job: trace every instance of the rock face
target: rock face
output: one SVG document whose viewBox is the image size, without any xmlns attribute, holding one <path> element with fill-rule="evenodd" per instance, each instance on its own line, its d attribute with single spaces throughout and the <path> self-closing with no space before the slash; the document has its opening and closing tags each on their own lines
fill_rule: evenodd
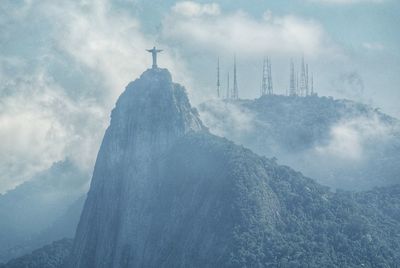
<svg viewBox="0 0 400 268">
<path fill-rule="evenodd" d="M 189 133 L 206 131 L 196 113 L 191 107 L 183 88 L 172 82 L 169 71 L 161 69 L 152 69 L 147 71 L 137 80 L 129 84 L 119 99 L 112 113 L 110 126 L 107 130 L 97 158 L 91 186 L 78 228 L 70 263 L 70 267 L 114 267 L 151 266 L 158 267 L 163 264 L 186 266 L 198 259 L 199 264 L 215 263 L 227 246 L 215 227 L 214 222 L 227 222 L 223 217 L 234 217 L 234 211 L 230 214 L 220 210 L 226 206 L 218 205 L 219 202 L 227 202 L 217 190 L 232 191 L 226 179 L 215 180 L 215 176 L 207 175 L 211 172 L 219 173 L 226 178 L 230 178 L 221 163 L 213 169 L 209 159 L 201 159 L 196 163 L 170 163 L 171 149 L 183 137 Z M 195 226 L 202 228 L 183 232 Z M 227 226 L 222 225 L 218 227 L 222 232 Z M 187 155 L 196 153 L 189 148 Z M 210 188 L 210 184 L 218 184 Z M 186 167 L 186 173 L 181 169 Z M 206 195 L 212 195 L 208 200 Z M 214 243 L 220 243 L 217 248 Z"/>
</svg>

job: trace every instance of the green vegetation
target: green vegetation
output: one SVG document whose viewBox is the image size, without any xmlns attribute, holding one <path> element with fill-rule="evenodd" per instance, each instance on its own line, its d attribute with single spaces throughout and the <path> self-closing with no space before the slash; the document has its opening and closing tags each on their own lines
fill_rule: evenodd
<svg viewBox="0 0 400 268">
<path fill-rule="evenodd" d="M 347 100 L 338 100 L 328 97 L 309 96 L 305 97 L 293 97 L 277 95 L 267 95 L 254 100 L 220 101 L 211 101 L 203 104 L 199 107 L 203 121 L 213 133 L 223 136 L 250 149 L 257 154 L 277 158 L 281 164 L 283 163 L 330 187 L 355 191 L 368 190 L 376 186 L 385 186 L 400 183 L 400 121 L 385 114 L 367 105 Z"/>
<path fill-rule="evenodd" d="M 177 143 L 155 168 L 156 173 L 161 172 L 161 177 L 156 176 L 152 187 L 151 214 L 155 219 L 149 232 L 149 251 L 154 250 L 154 264 L 170 267 L 183 262 L 192 267 L 388 267 L 396 267 L 400 261 L 400 186 L 380 188 L 365 192 L 355 193 L 344 191 L 333 192 L 327 187 L 322 186 L 288 167 L 278 165 L 274 159 L 261 158 L 250 151 L 224 139 L 205 133 L 188 135 Z M 31 254 L 12 261 L 1 268 L 27 267 L 34 268 L 59 267 L 71 247 L 71 240 L 63 240 L 36 251 Z M 158 248 L 161 236 L 164 246 Z"/>
<path fill-rule="evenodd" d="M 273 238 L 266 246 L 265 252 L 271 252 L 268 258 L 276 259 L 271 264 L 292 267 L 396 267 L 400 262 L 400 252 L 396 249 L 400 248 L 400 186 L 376 189 L 367 192 L 355 193 L 340 191 L 333 193 L 309 179 L 303 177 L 288 168 L 275 166 L 274 164 L 268 163 L 272 179 L 270 185 L 278 196 L 282 206 L 281 216 L 282 224 L 278 226 L 279 234 L 271 234 Z"/>
<path fill-rule="evenodd" d="M 63 239 L 50 244 L 43 247 L 34 251 L 30 254 L 26 255 L 10 261 L 6 264 L 0 265 L 0 268 L 57 268 L 61 267 L 67 256 L 68 256 L 72 246 L 72 239 Z"/>
</svg>

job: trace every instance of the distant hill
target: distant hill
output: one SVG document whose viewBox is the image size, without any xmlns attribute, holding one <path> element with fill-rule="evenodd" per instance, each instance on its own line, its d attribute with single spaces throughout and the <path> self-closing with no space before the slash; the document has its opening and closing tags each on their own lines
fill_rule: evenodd
<svg viewBox="0 0 400 268">
<path fill-rule="evenodd" d="M 82 197 L 86 192 L 89 175 L 79 169 L 75 164 L 68 160 L 54 163 L 48 170 L 35 175 L 35 177 L 12 190 L 0 196 L 0 262 L 4 262 L 8 260 L 29 252 L 36 248 L 40 247 L 53 241 L 66 237 L 73 237 L 83 203 Z"/>
<path fill-rule="evenodd" d="M 72 239 L 64 239 L 57 241 L 36 250 L 31 253 L 10 261 L 6 264 L 0 264 L 0 268 L 57 268 L 61 267 L 66 258 L 69 254 L 72 246 Z"/>
<path fill-rule="evenodd" d="M 276 95 L 266 96 L 253 100 L 223 101 L 210 101 L 202 104 L 199 108 L 202 119 L 211 132 L 228 138 L 251 149 L 255 152 L 270 157 L 277 157 L 279 162 L 290 166 L 317 180 L 321 183 L 332 187 L 355 190 L 365 190 L 373 187 L 400 183 L 400 125 L 399 120 L 384 114 L 378 110 L 366 105 L 346 100 L 336 100 L 332 98 L 314 96 L 302 97 L 292 97 Z"/>
</svg>

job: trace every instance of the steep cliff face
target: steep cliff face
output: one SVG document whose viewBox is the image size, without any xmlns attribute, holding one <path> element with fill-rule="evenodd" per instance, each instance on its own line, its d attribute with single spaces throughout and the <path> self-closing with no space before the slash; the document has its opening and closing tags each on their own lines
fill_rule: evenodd
<svg viewBox="0 0 400 268">
<path fill-rule="evenodd" d="M 146 206 L 154 196 L 150 195 L 149 190 L 152 180 L 151 175 L 156 162 L 169 147 L 181 136 L 193 131 L 201 131 L 203 127 L 194 110 L 191 108 L 183 87 L 173 83 L 169 72 L 164 69 L 150 69 L 143 73 L 139 79 L 130 83 L 119 99 L 112 113 L 110 126 L 106 131 L 97 159 L 91 185 L 78 228 L 72 255 L 71 267 L 118 267 L 122 257 L 129 253 L 135 254 L 129 248 L 139 253 L 137 248 L 144 246 L 148 219 L 142 216 L 150 208 Z"/>
<path fill-rule="evenodd" d="M 203 266 L 227 264 L 228 259 L 234 261 L 229 254 L 241 243 L 234 243 L 233 236 L 241 240 L 239 233 L 248 232 L 250 236 L 255 236 L 264 229 L 269 227 L 274 218 L 274 206 L 269 207 L 261 204 L 261 197 L 273 204 L 277 203 L 267 187 L 258 187 L 265 183 L 262 169 L 251 168 L 250 175 L 245 174 L 241 171 L 235 174 L 235 167 L 230 163 L 234 160 L 225 155 L 223 150 L 215 151 L 220 157 L 206 152 L 215 148 L 208 146 L 205 151 L 201 141 L 188 138 L 195 133 L 206 132 L 195 111 L 191 107 L 183 88 L 172 82 L 168 70 L 153 69 L 147 71 L 137 80 L 127 86 L 126 90 L 119 99 L 112 113 L 110 126 L 107 130 L 97 158 L 91 185 L 78 228 L 69 264 L 70 267 L 144 267 L 177 266 L 186 267 L 194 265 Z M 257 209 L 257 216 L 248 215 L 251 211 L 246 206 L 253 202 L 251 209 Z M 246 228 L 242 230 L 246 222 L 254 227 L 251 232 Z M 242 187 L 250 192 L 240 192 L 233 188 Z M 257 223 L 248 223 L 252 218 L 261 218 Z M 257 193 L 257 198 L 249 197 L 253 193 Z M 180 143 L 184 140 L 188 141 L 184 144 Z M 183 149 L 185 154 L 179 153 Z"/>
</svg>

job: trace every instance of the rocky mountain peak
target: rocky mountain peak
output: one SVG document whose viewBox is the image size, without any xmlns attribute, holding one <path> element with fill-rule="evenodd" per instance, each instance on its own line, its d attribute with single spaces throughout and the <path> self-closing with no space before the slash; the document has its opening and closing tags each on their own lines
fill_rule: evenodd
<svg viewBox="0 0 400 268">
<path fill-rule="evenodd" d="M 205 129 L 199 118 L 196 110 L 191 107 L 184 88 L 178 84 L 172 82 L 171 75 L 167 69 L 154 68 L 146 71 L 139 78 L 129 84 L 118 100 L 112 112 L 110 125 L 106 131 L 96 162 L 90 189 L 79 224 L 72 253 L 71 267 L 119 267 L 112 261 L 120 260 L 121 256 L 125 256 L 124 245 L 135 245 L 140 248 L 134 241 L 143 242 L 142 236 L 145 229 L 143 223 L 149 220 L 139 215 L 144 212 L 145 207 L 156 197 L 150 189 L 154 188 L 156 164 L 164 158 L 167 151 L 180 137 L 188 133 L 198 132 Z"/>
<path fill-rule="evenodd" d="M 155 68 L 146 70 L 139 78 L 129 84 L 126 89 L 117 102 L 116 106 L 112 113 L 111 127 L 133 127 L 129 124 L 135 122 L 134 126 L 141 127 L 141 131 L 154 131 L 156 132 L 164 130 L 178 135 L 192 131 L 198 131 L 204 128 L 199 118 L 196 110 L 191 107 L 185 91 L 185 88 L 179 84 L 173 83 L 171 75 L 167 69 Z"/>
</svg>

